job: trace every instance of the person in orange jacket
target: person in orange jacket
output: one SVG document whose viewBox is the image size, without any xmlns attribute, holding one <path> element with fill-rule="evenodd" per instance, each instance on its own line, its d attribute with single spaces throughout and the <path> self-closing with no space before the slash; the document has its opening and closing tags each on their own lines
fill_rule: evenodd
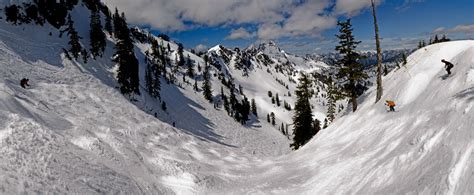
<svg viewBox="0 0 474 195">
<path fill-rule="evenodd" d="M 389 108 L 390 110 L 389 111 L 395 112 L 395 108 L 394 107 L 396 106 L 395 102 L 390 100 L 386 100 L 386 104 Z"/>
</svg>

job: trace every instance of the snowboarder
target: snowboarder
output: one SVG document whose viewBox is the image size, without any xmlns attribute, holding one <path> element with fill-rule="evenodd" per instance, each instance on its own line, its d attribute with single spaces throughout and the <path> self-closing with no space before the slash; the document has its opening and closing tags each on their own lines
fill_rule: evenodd
<svg viewBox="0 0 474 195">
<path fill-rule="evenodd" d="M 30 79 L 24 78 L 22 80 L 21 78 L 20 84 L 22 88 L 26 88 L 28 85 L 28 87 L 31 85 L 28 84 L 29 80 Z"/>
<path fill-rule="evenodd" d="M 443 59 L 440 61 L 443 62 L 445 65 L 446 70 L 449 76 L 451 73 L 451 69 L 455 66 L 450 62 L 447 61 Z"/>
<path fill-rule="evenodd" d="M 172 124 L 173 127 L 176 127 L 174 126 L 176 125 L 174 121 Z"/>
<path fill-rule="evenodd" d="M 396 106 L 394 101 L 388 100 L 386 100 L 386 104 L 389 108 L 389 112 L 392 111 L 390 112 L 395 112 L 395 108 L 394 107 Z"/>
</svg>

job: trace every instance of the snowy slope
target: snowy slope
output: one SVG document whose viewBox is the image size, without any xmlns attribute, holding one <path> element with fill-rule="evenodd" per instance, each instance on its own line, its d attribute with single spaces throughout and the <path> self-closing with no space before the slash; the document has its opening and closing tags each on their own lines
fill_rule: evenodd
<svg viewBox="0 0 474 195">
<path fill-rule="evenodd" d="M 375 90 L 371 89 L 366 95 L 366 99 L 357 112 L 338 119 L 333 125 L 319 133 L 313 140 L 301 149 L 291 154 L 278 158 L 272 162 L 254 164 L 255 168 L 247 172 L 244 177 L 235 178 L 228 186 L 234 194 L 240 194 L 245 192 L 260 193 L 291 194 L 425 194 L 473 194 L 474 151 L 474 114 L 473 109 L 474 99 L 474 41 L 457 41 L 429 46 L 413 53 L 408 59 L 408 69 L 392 73 L 385 78 L 385 92 L 384 99 L 392 99 L 398 102 L 397 113 L 387 113 L 382 102 L 374 105 Z M 454 75 L 445 79 L 441 58 L 455 63 Z"/>
<path fill-rule="evenodd" d="M 12 26 L 1 19 L 0 25 L 0 108 L 0 193 L 12 194 L 24 192 L 63 193 L 78 193 L 83 194 L 120 192 L 127 194 L 172 194 L 189 193 L 212 187 L 220 174 L 226 174 L 227 166 L 241 166 L 241 161 L 247 161 L 264 156 L 276 156 L 289 152 L 288 139 L 264 123 L 255 122 L 250 126 L 242 126 L 226 115 L 224 111 L 214 109 L 212 105 L 205 101 L 201 93 L 195 93 L 190 86 L 179 87 L 163 84 L 162 97 L 168 104 L 167 114 L 160 110 L 158 101 L 150 98 L 145 94 L 132 103 L 118 91 L 114 73 L 114 64 L 110 59 L 113 53 L 113 40 L 109 38 L 104 58 L 90 59 L 88 64 L 67 60 L 62 53 L 62 48 L 67 47 L 68 37 L 58 38 L 58 30 L 48 25 L 42 26 L 30 25 Z M 85 47 L 88 45 L 88 17 L 89 11 L 82 6 L 78 6 L 71 12 Z M 22 77 L 29 77 L 32 87 L 26 90 L 21 88 L 18 82 Z M 144 69 L 142 47 L 137 43 L 136 54 L 140 62 L 140 70 Z M 170 127 L 171 122 L 176 122 L 176 128 Z M 153 112 L 158 112 L 158 119 L 153 116 Z M 171 44 L 175 51 L 177 45 Z"/>
<path fill-rule="evenodd" d="M 288 154 L 288 140 L 266 122 L 255 121 L 247 126 L 240 126 L 222 110 L 216 109 L 189 85 L 182 83 L 182 88 L 163 84 L 162 96 L 168 105 L 167 113 L 159 110 L 159 101 L 152 99 L 145 94 L 137 98 L 138 102 L 131 102 L 119 93 L 114 76 L 114 65 L 109 58 L 113 52 L 113 40 L 109 39 L 105 57 L 87 64 L 67 60 L 62 53 L 62 48 L 67 46 L 67 38 L 58 38 L 58 31 L 48 25 L 41 27 L 32 25 L 12 26 L 0 19 L 0 121 L 0 194 L 32 193 L 61 194 L 65 193 L 86 194 L 118 193 L 129 194 L 351 194 L 473 194 L 473 134 L 474 41 L 460 41 L 433 45 L 413 53 L 408 59 L 407 67 L 391 73 L 385 79 L 385 99 L 394 99 L 398 104 L 396 113 L 387 113 L 382 103 L 374 105 L 374 89 L 369 90 L 363 98 L 358 112 L 340 118 L 330 127 L 322 131 L 309 143 L 298 151 Z M 274 110 L 283 122 L 290 117 L 284 110 L 264 103 L 269 101 L 266 91 L 279 92 L 282 99 L 291 98 L 282 96 L 287 90 L 274 79 L 289 79 L 284 74 L 274 72 L 270 75 L 261 63 L 251 63 L 257 66 L 248 77 L 233 69 L 231 62 L 227 68 L 250 97 L 261 98 L 260 114 Z M 87 45 L 87 10 L 78 6 L 72 13 L 79 28 L 83 44 Z M 455 63 L 454 75 L 445 79 L 441 58 Z M 136 44 L 135 50 L 143 76 L 143 53 L 150 47 L 145 44 Z M 21 77 L 30 77 L 32 88 L 25 90 L 18 86 Z M 276 50 L 266 51 L 275 59 L 289 58 L 287 54 Z M 220 83 L 214 76 L 212 80 L 214 94 L 219 93 Z M 202 59 L 186 51 L 194 61 L 204 64 Z M 171 42 L 172 51 L 178 47 Z M 212 69 L 212 74 L 223 70 Z M 176 128 L 171 127 L 171 122 L 176 122 Z M 294 89 L 294 84 L 289 85 L 290 90 Z"/>
</svg>

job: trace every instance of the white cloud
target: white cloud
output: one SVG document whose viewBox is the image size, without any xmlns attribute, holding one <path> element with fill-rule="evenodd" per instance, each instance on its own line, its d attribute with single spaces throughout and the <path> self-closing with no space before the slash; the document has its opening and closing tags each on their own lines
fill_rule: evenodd
<svg viewBox="0 0 474 195">
<path fill-rule="evenodd" d="M 154 28 L 167 32 L 179 31 L 191 29 L 204 26 L 223 26 L 248 24 L 255 25 L 257 28 L 253 33 L 243 28 L 235 29 L 229 34 L 228 39 L 248 39 L 256 36 L 260 39 L 274 39 L 291 36 L 318 36 L 325 30 L 335 27 L 336 23 L 337 17 L 342 15 L 353 16 L 359 13 L 370 5 L 369 0 L 257 0 L 136 0 L 132 1 L 128 0 L 101 0 L 112 8 L 117 7 L 127 15 L 127 19 L 131 23 L 142 25 L 149 25 Z M 334 10 L 329 14 L 328 10 Z M 336 9 L 327 9 L 332 7 Z M 382 0 L 375 0 L 379 2 Z"/>
<path fill-rule="evenodd" d="M 199 44 L 193 49 L 197 52 L 203 52 L 208 50 L 208 46 L 207 46 L 203 44 Z"/>
<path fill-rule="evenodd" d="M 349 16 L 353 16 L 357 15 L 363 10 L 371 6 L 371 1 L 369 0 L 338 0 L 336 3 L 336 8 L 335 6 L 336 12 L 337 14 L 341 14 Z M 382 0 L 374 0 L 375 4 L 378 5 L 380 4 Z"/>
<path fill-rule="evenodd" d="M 411 8 L 412 5 L 416 3 L 422 3 L 426 1 L 427 0 L 405 0 L 403 4 L 397 7 L 396 8 L 397 11 L 401 12 L 406 10 L 410 8 Z"/>
<path fill-rule="evenodd" d="M 474 33 L 474 24 L 467 24 L 465 25 L 459 25 L 455 27 L 450 29 L 446 29 L 445 27 L 440 27 L 434 30 L 433 33 L 434 34 L 457 34 L 461 33 L 466 35 L 468 37 L 472 36 Z"/>
<path fill-rule="evenodd" d="M 241 27 L 240 28 L 232 30 L 228 36 L 224 39 L 230 40 L 241 39 L 250 39 L 255 37 L 257 35 L 253 32 L 250 32 L 245 29 L 246 28 Z"/>
<path fill-rule="evenodd" d="M 474 33 L 474 24 L 471 24 L 467 25 L 459 25 L 451 29 L 447 30 L 447 32 L 452 33 L 459 33 L 470 34 Z"/>
</svg>

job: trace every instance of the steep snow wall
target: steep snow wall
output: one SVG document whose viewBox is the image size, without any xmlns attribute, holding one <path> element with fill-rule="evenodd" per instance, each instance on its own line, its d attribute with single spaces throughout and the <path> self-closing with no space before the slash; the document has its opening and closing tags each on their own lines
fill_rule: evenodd
<svg viewBox="0 0 474 195">
<path fill-rule="evenodd" d="M 474 180 L 473 176 L 474 166 L 473 154 L 474 138 L 474 84 L 472 76 L 474 69 L 474 41 L 455 41 L 428 46 L 417 51 L 410 56 L 406 66 L 389 74 L 384 81 L 384 99 L 395 100 L 398 104 L 396 108 L 397 112 L 387 112 L 382 100 L 375 105 L 375 89 L 371 89 L 361 100 L 365 99 L 358 111 L 338 119 L 333 125 L 321 132 L 300 150 L 263 165 L 259 164 L 244 178 L 235 179 L 229 187 L 237 194 L 246 192 L 286 194 L 408 194 L 474 194 Z M 453 75 L 447 77 L 440 59 L 445 59 L 454 63 Z"/>
</svg>

